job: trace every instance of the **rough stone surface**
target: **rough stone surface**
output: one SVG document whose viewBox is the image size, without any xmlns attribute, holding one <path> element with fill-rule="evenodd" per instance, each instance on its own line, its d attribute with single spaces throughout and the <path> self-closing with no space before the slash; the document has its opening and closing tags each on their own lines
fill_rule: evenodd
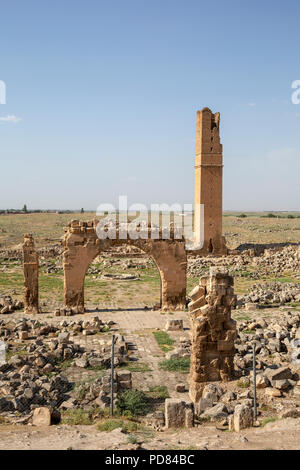
<svg viewBox="0 0 300 470">
<path fill-rule="evenodd" d="M 210 109 L 205 108 L 197 112 L 196 135 L 195 185 L 195 206 L 194 219 L 195 241 L 201 244 L 201 229 L 202 223 L 199 209 L 202 204 L 204 208 L 204 242 L 203 246 L 200 250 L 201 254 L 227 254 L 227 249 L 225 243 L 225 239 L 222 235 L 222 175 L 223 171 L 222 154 L 222 146 L 219 133 L 220 117 L 219 113 L 213 114 Z"/>
<path fill-rule="evenodd" d="M 179 320 L 173 319 L 175 320 L 168 320 L 166 323 L 166 327 L 164 328 L 168 331 L 172 331 L 183 330 L 183 320 Z"/>
<path fill-rule="evenodd" d="M 181 399 L 171 398 L 165 399 L 165 424 L 166 428 L 176 427 L 174 428 L 183 427 L 189 428 L 194 426 L 194 414 L 193 403 L 185 401 Z"/>
<path fill-rule="evenodd" d="M 45 407 L 38 407 L 40 408 L 36 408 L 33 412 L 32 423 L 35 426 L 50 426 L 51 424 L 51 411 L 49 408 Z"/>
<path fill-rule="evenodd" d="M 191 356 L 190 379 L 190 396 L 195 404 L 202 395 L 204 387 L 206 382 L 219 380 L 226 381 L 230 380 L 233 374 L 233 361 L 235 352 L 234 341 L 236 337 L 236 323 L 231 317 L 231 307 L 234 303 L 236 299 L 233 289 L 233 278 L 226 273 L 216 272 L 212 272 L 210 276 L 201 278 L 200 283 L 190 294 L 192 300 L 189 305 L 189 309 L 191 321 Z"/>
<path fill-rule="evenodd" d="M 24 235 L 24 242 L 22 246 L 23 252 L 23 260 L 24 278 L 25 294 L 24 292 L 25 313 L 32 313 L 34 314 L 39 312 L 38 289 L 38 255 L 35 250 L 33 236 L 29 234 Z"/>
<path fill-rule="evenodd" d="M 236 406 L 232 417 L 229 421 L 229 430 L 237 432 L 239 432 L 242 430 L 253 426 L 253 413 L 252 408 L 246 405 L 242 404 Z"/>
</svg>

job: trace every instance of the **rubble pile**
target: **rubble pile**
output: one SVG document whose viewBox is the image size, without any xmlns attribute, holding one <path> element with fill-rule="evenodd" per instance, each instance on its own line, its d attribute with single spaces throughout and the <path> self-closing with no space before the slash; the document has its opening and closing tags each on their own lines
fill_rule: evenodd
<svg viewBox="0 0 300 470">
<path fill-rule="evenodd" d="M 32 412 L 37 407 L 61 408 L 82 407 L 93 402 L 99 406 L 106 407 L 109 403 L 110 378 L 107 374 L 87 386 L 84 393 L 79 393 L 66 371 L 70 367 L 91 370 L 104 370 L 110 368 L 111 362 L 111 338 L 107 337 L 99 341 L 97 345 L 87 343 L 83 345 L 80 339 L 84 337 L 84 332 L 100 332 L 103 324 L 96 316 L 92 321 L 62 322 L 58 327 L 50 324 L 42 324 L 36 320 L 25 318 L 17 322 L 0 320 L 0 337 L 6 346 L 6 362 L 0 364 L 0 413 L 4 414 L 17 412 L 25 415 Z M 115 349 L 114 366 L 122 365 L 128 360 L 128 345 L 122 335 L 115 335 Z M 115 374 L 116 392 L 126 389 L 131 388 L 131 373 L 126 371 L 119 371 Z"/>
<path fill-rule="evenodd" d="M 253 279 L 259 279 L 263 276 L 269 275 L 271 273 L 273 277 L 280 276 L 287 272 L 294 273 L 299 273 L 298 247 L 294 246 L 286 246 L 279 250 L 274 248 L 270 249 L 266 249 L 259 255 L 252 249 L 241 251 L 240 254 L 235 254 L 227 256 L 223 256 L 218 258 L 210 257 L 200 257 L 188 256 L 188 267 L 187 272 L 189 277 L 199 277 L 207 273 L 209 268 L 222 266 L 226 267 L 231 275 L 238 276 L 244 276 L 246 271 L 247 277 Z"/>
<path fill-rule="evenodd" d="M 22 301 L 15 299 L 11 299 L 13 298 L 9 295 L 0 295 L 0 314 L 6 314 L 11 313 L 17 310 L 21 310 L 24 308 L 24 304 Z"/>
<path fill-rule="evenodd" d="M 244 295 L 238 297 L 238 306 L 243 306 L 248 303 L 255 303 L 265 305 L 269 305 L 276 304 L 283 305 L 289 303 L 293 303 L 300 302 L 300 284 L 293 283 L 271 282 L 273 283 L 258 284 L 254 284 L 251 289 L 251 291 Z"/>
</svg>

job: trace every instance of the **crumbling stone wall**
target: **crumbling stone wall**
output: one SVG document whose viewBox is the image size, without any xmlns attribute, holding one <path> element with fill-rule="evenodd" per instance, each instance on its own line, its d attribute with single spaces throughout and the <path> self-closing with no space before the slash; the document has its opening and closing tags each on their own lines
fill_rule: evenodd
<svg viewBox="0 0 300 470">
<path fill-rule="evenodd" d="M 222 145 L 220 142 L 220 113 L 213 114 L 209 108 L 205 108 L 197 112 L 196 135 L 195 183 L 195 205 L 194 220 L 195 242 L 200 240 L 200 232 L 201 222 L 200 215 L 196 208 L 202 203 L 204 207 L 204 243 L 203 247 L 200 251 L 202 255 L 211 254 L 218 255 L 223 254 L 227 254 L 227 249 L 225 243 L 225 239 L 222 235 L 222 180 L 223 176 Z"/>
<path fill-rule="evenodd" d="M 39 313 L 38 290 L 38 276 L 39 272 L 38 255 L 35 249 L 33 236 L 30 234 L 25 234 L 24 237 L 24 241 L 22 246 L 23 254 L 24 285 L 25 287 L 24 295 L 24 299 L 25 313 Z"/>
<path fill-rule="evenodd" d="M 234 341 L 236 337 L 236 323 L 231 317 L 231 307 L 236 304 L 236 298 L 233 287 L 233 277 L 229 276 L 227 272 L 222 273 L 212 270 L 209 276 L 202 277 L 198 286 L 196 286 L 190 294 L 192 300 L 189 304 L 189 308 L 191 325 L 191 355 L 190 378 L 190 396 L 195 404 L 202 397 L 202 392 L 206 382 L 215 381 L 229 381 L 233 374 L 233 361 L 235 352 Z"/>
<path fill-rule="evenodd" d="M 169 239 L 151 239 L 150 233 L 148 238 L 128 239 L 119 239 L 117 234 L 117 239 L 99 239 L 96 234 L 97 220 L 89 222 L 81 222 L 77 220 L 73 220 L 65 230 L 66 231 L 63 242 L 64 249 L 63 258 L 65 297 L 65 306 L 79 312 L 84 312 L 84 280 L 86 272 L 90 264 L 96 256 L 112 247 L 126 244 L 135 246 L 147 254 L 152 257 L 159 271 L 161 279 L 161 307 L 166 310 L 171 309 L 185 309 L 186 301 L 186 277 L 187 259 L 184 239 L 175 240 L 174 235 Z"/>
</svg>

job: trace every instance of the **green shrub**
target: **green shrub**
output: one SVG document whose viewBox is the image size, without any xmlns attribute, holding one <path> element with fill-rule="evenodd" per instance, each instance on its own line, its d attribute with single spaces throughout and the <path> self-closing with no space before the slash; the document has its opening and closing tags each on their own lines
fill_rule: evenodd
<svg viewBox="0 0 300 470">
<path fill-rule="evenodd" d="M 131 416 L 146 415 L 149 410 L 149 406 L 148 402 L 149 400 L 147 396 L 144 392 L 137 390 L 126 390 L 118 395 L 117 403 L 117 407 L 123 415 Z"/>
</svg>

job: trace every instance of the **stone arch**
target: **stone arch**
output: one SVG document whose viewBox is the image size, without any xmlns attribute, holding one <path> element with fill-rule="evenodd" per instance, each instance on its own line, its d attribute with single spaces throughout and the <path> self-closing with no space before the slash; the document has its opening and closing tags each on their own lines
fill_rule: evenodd
<svg viewBox="0 0 300 470">
<path fill-rule="evenodd" d="M 101 240 L 97 237 L 96 230 L 97 221 L 91 222 L 86 222 L 72 221 L 66 231 L 63 242 L 64 248 L 63 258 L 65 306 L 76 310 L 79 312 L 84 312 L 84 281 L 87 269 L 95 257 L 112 247 L 126 244 L 135 246 L 150 256 L 154 261 L 158 269 L 161 280 L 161 308 L 165 310 L 184 309 L 186 305 L 186 272 L 187 260 L 185 247 L 185 243 L 183 239 L 177 240 L 173 238 L 166 240 L 162 239 L 140 238 L 135 240 L 129 239 L 109 239 Z"/>
</svg>

